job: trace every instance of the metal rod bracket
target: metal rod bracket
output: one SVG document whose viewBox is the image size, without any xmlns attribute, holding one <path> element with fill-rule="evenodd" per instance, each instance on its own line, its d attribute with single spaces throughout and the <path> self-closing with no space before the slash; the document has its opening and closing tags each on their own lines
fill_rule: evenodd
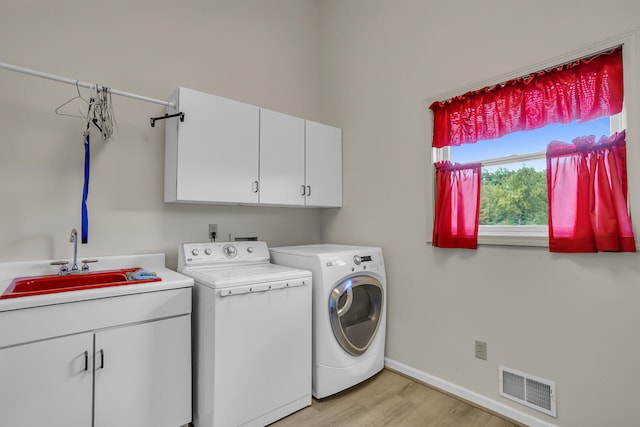
<svg viewBox="0 0 640 427">
<path fill-rule="evenodd" d="M 150 118 L 150 121 L 151 127 L 155 127 L 155 122 L 158 120 L 163 120 L 165 119 L 179 116 L 181 122 L 184 122 L 185 117 L 185 113 L 184 112 L 180 112 L 175 114 L 170 115 L 166 114 L 163 116 L 152 118 Z"/>
</svg>

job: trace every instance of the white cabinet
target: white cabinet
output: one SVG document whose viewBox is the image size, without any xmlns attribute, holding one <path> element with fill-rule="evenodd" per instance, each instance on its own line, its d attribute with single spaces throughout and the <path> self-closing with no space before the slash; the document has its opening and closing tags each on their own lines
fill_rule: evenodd
<svg viewBox="0 0 640 427">
<path fill-rule="evenodd" d="M 341 129 L 264 109 L 260 109 L 260 172 L 259 201 L 263 204 L 289 205 L 321 207 L 338 207 L 342 205 L 342 146 Z"/>
<path fill-rule="evenodd" d="M 93 334 L 87 333 L 6 348 L 0 350 L 0 425 L 15 427 L 27 427 L 52 425 L 70 427 L 84 427 L 91 426 L 92 414 L 92 358 Z"/>
<path fill-rule="evenodd" d="M 305 206 L 305 123 L 304 119 L 260 108 L 260 172 L 259 201 L 264 204 Z"/>
<path fill-rule="evenodd" d="M 185 333 L 190 327 L 190 316 L 182 316 L 137 325 L 118 328 L 96 333 L 95 338 L 95 418 L 94 427 L 130 426 L 135 427 L 177 427 L 186 422 L 185 414 L 191 413 L 191 400 L 183 398 L 191 393 L 190 349 L 191 345 L 189 334 Z"/>
<path fill-rule="evenodd" d="M 166 120 L 165 155 L 165 202 L 209 203 L 325 207 L 338 207 L 342 205 L 342 134 L 340 129 L 179 86 L 168 100 L 176 103 L 176 108 L 167 108 L 167 114 L 185 113 L 185 121 L 181 122 L 176 118 Z"/>
<path fill-rule="evenodd" d="M 166 119 L 165 136 L 165 193 L 164 198 L 166 202 L 223 203 L 257 203 L 259 132 L 259 107 L 181 87 L 169 98 L 177 104 L 176 108 L 166 110 L 171 115 L 179 111 L 185 113 L 185 122 L 180 122 L 178 118 Z"/>
<path fill-rule="evenodd" d="M 0 322 L 10 333 L 0 337 L 0 425 L 13 427 L 54 426 L 77 427 L 179 427 L 191 422 L 191 289 L 187 288 L 8 311 L 0 313 Z"/>
<path fill-rule="evenodd" d="M 306 205 L 317 207 L 342 207 L 342 131 L 338 128 L 306 120 L 305 143 Z"/>
</svg>

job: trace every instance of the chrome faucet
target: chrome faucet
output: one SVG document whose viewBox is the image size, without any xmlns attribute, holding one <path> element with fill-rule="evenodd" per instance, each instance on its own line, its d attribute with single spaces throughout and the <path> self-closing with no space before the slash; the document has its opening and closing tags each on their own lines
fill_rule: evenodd
<svg viewBox="0 0 640 427">
<path fill-rule="evenodd" d="M 71 229 L 70 241 L 74 246 L 72 265 L 71 269 L 68 268 L 69 262 L 67 261 L 51 261 L 49 265 L 60 266 L 58 274 L 62 276 L 74 273 L 83 273 L 89 271 L 89 264 L 97 262 L 99 261 L 96 259 L 85 259 L 81 261 L 83 264 L 82 269 L 80 270 L 77 263 L 77 248 L 78 234 L 76 228 Z"/>
<path fill-rule="evenodd" d="M 70 243 L 71 241 L 74 245 L 73 260 L 71 271 L 78 271 L 79 269 L 77 263 L 77 244 L 78 236 L 76 228 L 71 229 Z"/>
</svg>

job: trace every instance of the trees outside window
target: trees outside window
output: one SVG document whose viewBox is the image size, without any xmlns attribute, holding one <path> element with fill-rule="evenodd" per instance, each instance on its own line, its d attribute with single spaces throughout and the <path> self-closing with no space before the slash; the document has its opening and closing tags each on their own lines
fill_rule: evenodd
<svg viewBox="0 0 640 427">
<path fill-rule="evenodd" d="M 517 226 L 536 225 L 547 225 L 547 195 L 546 172 L 542 170 L 537 170 L 533 167 L 524 166 L 518 169 L 512 170 L 502 166 L 493 172 L 483 169 L 480 198 L 480 212 L 479 225 L 513 225 Z"/>
</svg>

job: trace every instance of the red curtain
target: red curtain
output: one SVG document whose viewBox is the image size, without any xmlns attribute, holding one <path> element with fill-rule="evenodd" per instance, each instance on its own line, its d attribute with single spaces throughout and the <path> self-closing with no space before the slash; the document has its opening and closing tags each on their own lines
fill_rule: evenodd
<svg viewBox="0 0 640 427">
<path fill-rule="evenodd" d="M 547 71 L 542 71 L 523 78 L 515 79 L 499 85 L 467 93 L 443 102 L 434 102 L 430 107 L 434 115 L 433 147 L 440 148 L 451 145 L 456 146 L 466 143 L 473 143 L 479 140 L 494 139 L 515 131 L 531 130 L 553 123 L 569 123 L 574 120 L 587 121 L 597 118 L 617 114 L 622 110 L 623 93 L 622 50 L 618 48 L 610 52 L 600 54 L 590 58 L 563 65 Z"/>
<path fill-rule="evenodd" d="M 461 165 L 445 161 L 436 163 L 436 202 L 432 245 L 436 247 L 449 248 L 462 248 L 473 249 L 477 248 L 481 169 L 481 163 Z"/>
<path fill-rule="evenodd" d="M 604 251 L 635 252 L 635 242 L 627 207 L 627 183 L 625 131 L 606 137 L 602 137 L 597 143 L 594 136 L 575 138 L 571 144 L 553 141 L 547 147 L 547 177 L 549 204 L 549 247 L 551 252 L 591 252 Z"/>
</svg>

